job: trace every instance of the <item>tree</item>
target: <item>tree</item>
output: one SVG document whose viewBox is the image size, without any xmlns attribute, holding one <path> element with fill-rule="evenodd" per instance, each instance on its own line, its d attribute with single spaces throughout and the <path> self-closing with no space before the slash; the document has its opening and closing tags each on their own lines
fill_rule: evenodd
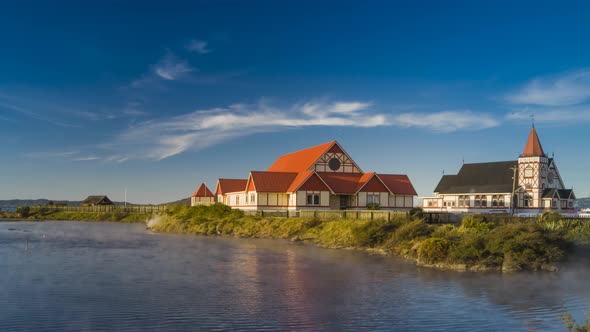
<svg viewBox="0 0 590 332">
<path fill-rule="evenodd" d="M 29 217 L 30 213 L 30 207 L 26 206 L 20 206 L 22 207 L 18 207 L 16 211 L 22 218 L 26 218 Z"/>
</svg>

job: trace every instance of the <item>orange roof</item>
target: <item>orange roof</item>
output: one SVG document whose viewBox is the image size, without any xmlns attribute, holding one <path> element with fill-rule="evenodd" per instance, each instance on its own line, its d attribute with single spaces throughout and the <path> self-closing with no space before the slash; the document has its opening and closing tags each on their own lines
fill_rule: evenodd
<svg viewBox="0 0 590 332">
<path fill-rule="evenodd" d="M 529 135 L 526 146 L 525 147 L 522 154 L 522 157 L 540 157 L 545 156 L 544 152 L 537 134 L 535 128 L 533 127 Z"/>
<path fill-rule="evenodd" d="M 273 172 L 295 172 L 297 173 L 309 170 L 319 158 L 330 149 L 333 145 L 337 143 L 335 140 L 330 142 L 284 155 L 278 158 L 267 170 Z"/>
<path fill-rule="evenodd" d="M 219 179 L 218 182 L 216 191 L 218 195 L 223 195 L 230 192 L 236 192 L 245 191 L 247 183 L 247 179 Z"/>
<path fill-rule="evenodd" d="M 213 193 L 208 189 L 204 183 L 203 182 L 193 194 L 191 197 L 214 197 Z"/>
<path fill-rule="evenodd" d="M 377 174 L 377 175 L 391 192 L 395 194 L 408 195 L 417 195 L 417 194 L 410 180 L 407 175 L 382 174 Z"/>
<path fill-rule="evenodd" d="M 307 170 L 299 173 L 293 181 L 289 187 L 287 191 L 291 193 L 296 191 L 314 172 L 313 170 Z"/>
<path fill-rule="evenodd" d="M 299 174 L 292 172 L 285 172 L 251 171 L 249 181 L 253 182 L 257 192 L 279 192 L 286 193 L 293 181 L 297 176 Z"/>
<path fill-rule="evenodd" d="M 360 181 L 364 176 L 363 174 L 355 173 L 348 173 L 316 172 L 320 177 L 328 186 L 336 194 L 355 194 L 358 187 Z"/>
</svg>

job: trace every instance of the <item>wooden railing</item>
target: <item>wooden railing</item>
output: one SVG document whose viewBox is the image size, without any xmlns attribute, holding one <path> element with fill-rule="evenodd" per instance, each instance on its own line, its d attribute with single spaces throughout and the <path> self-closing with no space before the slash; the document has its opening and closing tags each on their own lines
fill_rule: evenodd
<svg viewBox="0 0 590 332">
<path fill-rule="evenodd" d="M 32 209 L 44 209 L 58 211 L 95 213 L 102 212 L 106 213 L 117 212 L 145 213 L 152 213 L 164 211 L 168 206 L 144 205 L 130 205 L 126 206 L 116 205 L 109 205 L 87 206 L 70 206 L 48 205 L 43 206 L 31 206 Z"/>
</svg>

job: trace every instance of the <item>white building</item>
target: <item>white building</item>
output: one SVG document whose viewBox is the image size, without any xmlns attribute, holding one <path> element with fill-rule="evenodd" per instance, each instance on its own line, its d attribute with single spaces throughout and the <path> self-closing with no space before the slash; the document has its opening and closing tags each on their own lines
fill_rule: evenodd
<svg viewBox="0 0 590 332">
<path fill-rule="evenodd" d="M 202 205 L 210 205 L 215 203 L 215 197 L 212 192 L 208 189 L 204 183 L 203 182 L 193 194 L 191 197 L 191 206 Z"/>
<path fill-rule="evenodd" d="M 496 212 L 539 213 L 545 210 L 559 211 L 565 213 L 573 213 L 575 197 L 572 189 L 566 189 L 554 159 L 547 156 L 544 152 L 534 126 L 533 126 L 523 152 L 516 161 L 510 161 L 464 164 L 457 175 L 443 175 L 434 192 L 434 197 L 423 198 L 423 207 L 425 211 L 434 212 L 472 212 L 491 213 Z"/>
</svg>

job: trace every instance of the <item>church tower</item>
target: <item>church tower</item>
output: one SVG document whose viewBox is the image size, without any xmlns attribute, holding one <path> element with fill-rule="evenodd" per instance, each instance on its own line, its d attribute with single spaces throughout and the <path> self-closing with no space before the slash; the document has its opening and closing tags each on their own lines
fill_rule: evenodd
<svg viewBox="0 0 590 332">
<path fill-rule="evenodd" d="M 555 187 L 553 179 L 549 181 L 548 173 L 550 161 L 543 149 L 535 128 L 534 124 L 531 130 L 525 147 L 518 160 L 518 185 L 520 189 L 519 199 L 520 201 L 518 205 L 522 208 L 542 208 L 542 196 L 545 189 Z"/>
</svg>

